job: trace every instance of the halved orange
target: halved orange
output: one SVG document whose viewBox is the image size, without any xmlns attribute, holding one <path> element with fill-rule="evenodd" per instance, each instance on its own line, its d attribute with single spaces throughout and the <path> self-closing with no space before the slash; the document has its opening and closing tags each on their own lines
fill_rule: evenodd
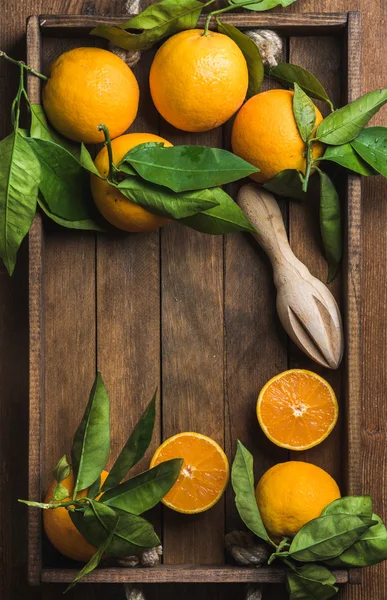
<svg viewBox="0 0 387 600">
<path fill-rule="evenodd" d="M 151 461 L 151 467 L 174 458 L 183 458 L 183 463 L 180 474 L 175 484 L 162 501 L 168 507 L 178 512 L 188 514 L 194 514 L 206 511 L 217 503 L 223 494 L 229 479 L 229 465 L 227 457 L 221 447 L 211 438 L 195 432 L 183 432 L 168 438 L 156 451 Z"/>
<path fill-rule="evenodd" d="M 259 423 L 266 436 L 278 446 L 293 450 L 306 450 L 319 444 L 328 436 L 336 424 L 338 417 L 338 405 L 335 393 L 327 381 L 314 372 L 298 369 L 292 369 L 278 374 L 266 383 L 258 397 L 256 410 Z"/>
</svg>

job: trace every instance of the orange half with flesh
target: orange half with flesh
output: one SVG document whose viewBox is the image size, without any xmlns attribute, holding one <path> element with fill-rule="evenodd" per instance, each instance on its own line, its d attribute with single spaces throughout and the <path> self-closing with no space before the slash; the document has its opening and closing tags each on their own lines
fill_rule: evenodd
<svg viewBox="0 0 387 600">
<path fill-rule="evenodd" d="M 169 438 L 158 448 L 151 461 L 151 467 L 168 460 L 176 458 L 182 458 L 183 462 L 180 474 L 175 484 L 162 501 L 168 507 L 178 512 L 188 514 L 194 514 L 206 511 L 217 503 L 223 494 L 229 479 L 229 465 L 228 460 L 223 450 L 213 439 L 195 432 L 183 432 Z"/>
<path fill-rule="evenodd" d="M 274 443 L 281 447 L 293 450 L 306 450 L 319 444 L 328 436 L 336 424 L 338 417 L 338 405 L 335 393 L 327 381 L 312 371 L 293 369 L 284 372 L 274 377 L 264 386 L 259 395 L 257 403 L 257 415 L 259 423 L 266 436 Z"/>
</svg>

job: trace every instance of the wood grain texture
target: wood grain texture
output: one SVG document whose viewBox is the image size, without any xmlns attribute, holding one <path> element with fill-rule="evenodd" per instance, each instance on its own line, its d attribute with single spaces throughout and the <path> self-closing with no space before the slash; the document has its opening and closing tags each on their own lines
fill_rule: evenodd
<svg viewBox="0 0 387 600">
<path fill-rule="evenodd" d="M 336 107 L 340 104 L 340 76 L 344 66 L 341 61 L 341 44 L 337 38 L 329 37 L 306 38 L 291 38 L 289 52 L 289 61 L 307 69 L 316 75 L 323 84 Z M 298 202 L 290 201 L 289 208 L 289 235 L 292 248 L 297 257 L 304 263 L 315 277 L 325 282 L 327 277 L 327 268 L 322 248 L 320 233 L 318 195 L 312 193 L 308 202 Z M 338 456 L 343 456 L 344 449 L 342 443 L 342 437 L 345 423 L 344 411 L 340 409 L 340 418 L 333 432 L 322 444 L 308 451 L 291 453 L 291 459 L 296 460 L 304 460 L 317 464 L 329 472 L 341 486 L 342 470 L 342 461 L 338 460 Z M 336 393 L 341 407 L 344 403 L 344 398 L 341 398 L 341 378 L 342 369 L 334 371 L 321 367 L 310 360 L 305 360 L 304 355 L 291 343 L 290 354 L 290 367 L 297 368 L 301 367 L 317 372 L 329 381 Z M 340 285 L 341 277 L 337 277 L 328 287 L 340 305 Z M 325 104 L 316 102 L 323 113 L 328 114 Z M 317 174 L 312 177 L 311 186 L 315 185 L 318 190 Z M 343 318 L 346 322 L 346 316 L 343 312 Z"/>
<path fill-rule="evenodd" d="M 0 529 L 1 564 L 0 587 L 1 597 L 20 600 L 43 597 L 49 600 L 60 597 L 64 586 L 46 585 L 43 590 L 27 589 L 25 572 L 26 550 L 25 540 L 26 508 L 17 505 L 16 498 L 26 496 L 27 470 L 26 466 L 27 440 L 26 406 L 27 394 L 27 350 L 26 249 L 24 245 L 13 280 L 9 279 L 4 270 L 0 268 L 0 379 L 2 384 L 0 452 L 2 484 L 0 491 L 2 518 Z M 386 427 L 387 417 L 385 401 L 386 377 L 386 344 L 387 291 L 386 284 L 387 240 L 385 227 L 387 208 L 383 200 L 387 193 L 386 181 L 377 176 L 363 183 L 364 198 L 362 223 L 364 291 L 361 301 L 362 311 L 364 392 L 363 397 L 363 490 L 373 493 L 376 510 L 385 517 L 386 497 L 385 486 L 381 484 L 386 474 Z M 323 0 L 300 0 L 286 10 L 302 12 L 363 9 L 363 29 L 366 42 L 363 52 L 363 91 L 387 86 L 387 72 L 385 57 L 387 47 L 383 26 L 387 17 L 385 0 Z M 82 12 L 107 14 L 112 10 L 124 14 L 124 2 L 113 3 L 101 0 L 96 4 L 92 2 L 53 0 L 36 0 L 20 3 L 10 0 L 3 6 L 2 19 L 6 25 L 0 31 L 0 47 L 18 58 L 24 58 L 23 32 L 26 16 L 31 13 L 64 12 Z M 363 586 L 345 586 L 340 596 L 349 600 L 383 599 L 387 596 L 386 565 L 365 570 Z M 17 72 L 3 60 L 0 64 L 0 83 L 2 91 L 0 128 L 3 135 L 9 132 L 9 107 L 15 91 Z M 90 585 L 82 587 L 81 595 L 75 590 L 73 596 L 89 600 L 100 597 L 106 590 L 106 586 Z M 180 586 L 167 586 L 159 598 L 180 598 Z M 278 586 L 265 589 L 265 600 L 279 597 Z M 122 597 L 119 586 L 111 586 L 108 597 Z M 385 124 L 387 112 L 383 110 L 374 122 Z M 242 588 L 232 586 L 236 596 L 242 597 Z M 203 588 L 192 586 L 198 595 Z"/>
<path fill-rule="evenodd" d="M 169 582 L 180 583 L 253 583 L 283 583 L 285 579 L 284 569 L 268 568 L 261 568 L 249 569 L 233 566 L 216 566 L 206 567 L 195 565 L 166 565 L 149 569 L 124 569 L 120 568 L 106 569 L 100 568 L 84 578 L 82 583 L 96 582 L 107 583 L 111 582 L 132 583 L 165 583 Z M 42 582 L 71 582 L 76 574 L 77 570 L 63 570 L 45 569 L 42 575 Z M 342 584 L 348 582 L 348 572 L 344 570 L 334 571 L 337 583 Z"/>
</svg>

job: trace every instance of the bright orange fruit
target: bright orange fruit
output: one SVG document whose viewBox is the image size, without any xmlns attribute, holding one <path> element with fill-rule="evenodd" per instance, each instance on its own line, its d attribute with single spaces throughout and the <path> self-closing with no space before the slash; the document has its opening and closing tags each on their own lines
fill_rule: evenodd
<svg viewBox="0 0 387 600">
<path fill-rule="evenodd" d="M 246 61 L 240 49 L 232 39 L 223 34 L 211 31 L 206 35 L 200 29 L 191 29 L 177 33 L 164 42 L 156 54 L 150 70 L 150 90 L 154 104 L 164 119 L 177 128 L 185 131 L 196 132 L 208 131 L 223 124 L 241 107 L 246 95 L 248 84 L 248 71 Z"/>
<path fill-rule="evenodd" d="M 338 417 L 338 404 L 334 391 L 327 381 L 317 374 L 310 371 L 298 369 L 294 369 L 283 372 L 274 377 L 264 386 L 259 395 L 256 408 L 259 424 L 268 438 L 279 446 L 293 450 L 306 450 L 321 443 L 330 433 L 336 424 Z"/>
<path fill-rule="evenodd" d="M 97 549 L 87 542 L 87 541 L 74 525 L 68 511 L 65 507 L 60 507 L 55 509 L 49 509 L 43 510 L 43 523 L 45 532 L 53 546 L 64 555 L 74 560 L 82 562 L 88 562 L 95 553 Z M 72 497 L 74 486 L 74 478 L 72 470 L 70 474 L 66 479 L 61 482 L 63 486 L 67 488 Z M 52 499 L 57 482 L 55 479 L 51 484 L 48 490 L 44 502 L 49 503 Z M 87 496 L 88 489 L 80 491 L 77 495 L 77 498 Z M 109 473 L 104 470 L 101 474 L 101 486 Z M 67 502 L 71 497 L 63 499 Z"/>
<path fill-rule="evenodd" d="M 305 144 L 300 135 L 293 112 L 293 101 L 294 91 L 276 89 L 260 93 L 250 98 L 239 111 L 235 119 L 232 131 L 232 148 L 234 153 L 260 169 L 260 173 L 255 173 L 250 177 L 258 182 L 264 182 L 286 169 L 297 169 L 304 173 L 306 168 L 305 149 Z M 320 143 L 314 143 L 312 152 L 313 158 L 318 158 L 323 154 L 324 146 Z M 316 129 L 323 118 L 316 106 Z"/>
<path fill-rule="evenodd" d="M 162 501 L 168 507 L 178 512 L 189 514 L 204 512 L 216 504 L 223 494 L 229 479 L 229 465 L 228 460 L 223 450 L 213 439 L 195 432 L 183 432 L 167 439 L 156 451 L 151 462 L 151 467 L 174 458 L 182 458 L 184 462 L 178 480 Z"/>
</svg>

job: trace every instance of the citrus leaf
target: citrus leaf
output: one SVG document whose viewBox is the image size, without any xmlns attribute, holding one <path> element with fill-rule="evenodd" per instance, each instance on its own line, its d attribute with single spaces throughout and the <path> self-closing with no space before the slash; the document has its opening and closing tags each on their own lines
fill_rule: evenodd
<svg viewBox="0 0 387 600">
<path fill-rule="evenodd" d="M 212 190 L 191 191 L 183 193 L 177 194 L 166 188 L 152 183 L 136 177 L 128 177 L 121 182 L 116 186 L 122 194 L 123 194 L 131 201 L 158 215 L 174 219 L 179 219 L 196 214 L 203 210 L 214 207 L 218 204 L 218 200 Z"/>
<path fill-rule="evenodd" d="M 164 147 L 147 143 L 145 147 L 141 144 L 133 148 L 125 155 L 124 160 L 134 167 L 142 178 L 155 184 L 164 186 L 177 193 L 193 190 L 201 190 L 229 183 L 238 180 L 260 170 L 227 150 L 202 146 L 189 146 L 185 145 L 169 147 Z"/>
<path fill-rule="evenodd" d="M 248 85 L 247 98 L 254 96 L 260 92 L 264 77 L 264 67 L 262 58 L 259 50 L 256 44 L 247 36 L 237 28 L 230 24 L 223 23 L 217 19 L 218 29 L 219 32 L 231 38 L 238 46 L 244 55 L 248 69 L 249 81 Z"/>
<path fill-rule="evenodd" d="M 97 176 L 100 177 L 99 173 L 95 166 L 90 154 L 84 144 L 78 144 L 69 140 L 62 136 L 49 125 L 44 112 L 42 106 L 38 104 L 30 104 L 31 116 L 30 138 L 45 140 L 52 142 L 62 147 L 72 154 L 82 167 Z"/>
<path fill-rule="evenodd" d="M 374 520 L 346 514 L 333 514 L 317 518 L 310 521 L 300 529 L 294 538 L 288 552 L 288 556 L 298 561 L 305 562 L 309 562 L 322 561 L 334 558 L 338 556 L 353 544 L 360 539 L 364 532 L 377 522 Z"/>
<path fill-rule="evenodd" d="M 157 388 L 151 401 L 133 430 L 126 443 L 110 471 L 101 489 L 104 492 L 118 485 L 135 465 L 139 462 L 144 455 L 151 441 L 154 428 L 156 413 L 156 406 Z"/>
<path fill-rule="evenodd" d="M 376 126 L 367 128 L 362 131 L 357 138 L 352 141 L 351 144 L 354 149 L 362 158 L 369 165 L 377 172 L 387 178 L 387 127 Z"/>
<path fill-rule="evenodd" d="M 30 228 L 36 212 L 38 189 L 41 178 L 41 172 L 40 165 L 29 145 L 27 139 L 17 130 L 0 142 L 0 256 L 10 275 L 14 272 L 16 261 L 16 255 L 22 241 Z"/>
<path fill-rule="evenodd" d="M 182 218 L 177 222 L 203 233 L 218 235 L 241 231 L 256 233 L 256 229 L 252 226 L 243 212 L 230 196 L 220 188 L 213 188 L 209 191 L 218 202 L 218 206 L 204 211 L 199 214 L 186 218 Z"/>
<path fill-rule="evenodd" d="M 145 50 L 151 48 L 155 43 L 168 36 L 183 30 L 195 28 L 200 15 L 205 5 L 197 0 L 165 0 L 149 6 L 142 12 L 138 15 L 116 27 L 103 25 L 99 25 L 91 31 L 91 35 L 99 36 L 109 40 L 116 45 L 127 50 Z M 126 29 L 142 30 L 140 33 L 128 33 Z"/>
<path fill-rule="evenodd" d="M 250 5 L 246 4 L 246 0 L 231 0 L 231 4 L 238 5 L 243 5 L 243 8 L 253 11 L 265 11 L 269 10 L 278 6 L 286 7 L 290 5 L 297 0 L 262 0 L 256 3 Z"/>
<path fill-rule="evenodd" d="M 316 111 L 313 103 L 297 83 L 295 83 L 294 86 L 293 107 L 293 111 L 297 126 L 302 139 L 305 143 L 309 140 L 315 129 L 316 121 Z"/>
<path fill-rule="evenodd" d="M 277 175 L 263 184 L 264 188 L 277 195 L 298 200 L 305 200 L 307 197 L 307 193 L 303 192 L 302 187 L 301 172 L 296 170 L 289 169 L 281 172 Z"/>
<path fill-rule="evenodd" d="M 61 485 L 61 482 L 69 476 L 71 472 L 71 467 L 68 462 L 65 454 L 58 462 L 53 472 L 54 479 L 57 483 L 54 489 L 53 495 L 52 499 L 57 500 L 62 500 L 69 496 L 68 489 L 64 486 Z"/>
<path fill-rule="evenodd" d="M 293 87 L 296 82 L 304 92 L 313 98 L 322 100 L 328 103 L 333 108 L 332 104 L 327 93 L 322 85 L 314 75 L 305 69 L 296 65 L 288 63 L 280 63 L 275 67 L 268 67 L 266 70 L 266 74 L 283 84 L 289 87 Z"/>
<path fill-rule="evenodd" d="M 79 580 L 83 578 L 86 575 L 92 572 L 99 564 L 105 553 L 112 542 L 118 523 L 119 517 L 115 513 L 109 520 L 107 524 L 111 533 L 107 534 L 105 539 L 96 552 L 91 558 L 87 564 L 82 568 L 76 576 L 71 584 L 67 587 L 66 592 L 73 588 Z"/>
<path fill-rule="evenodd" d="M 90 487 L 88 491 L 88 498 L 93 499 L 95 499 L 98 494 L 99 496 L 101 484 L 101 477 L 100 475 Z"/>
<path fill-rule="evenodd" d="M 40 163 L 41 173 L 40 190 L 50 211 L 57 216 L 70 221 L 86 220 L 91 217 L 94 206 L 91 195 L 88 175 L 75 157 L 64 148 L 53 142 L 47 140 L 28 138 L 26 140 Z"/>
<path fill-rule="evenodd" d="M 378 173 L 367 164 L 358 154 L 354 149 L 350 143 L 349 143 L 338 146 L 329 146 L 327 147 L 323 156 L 318 160 L 327 160 L 338 164 L 352 171 L 361 174 L 359 175 L 370 176 Z"/>
<path fill-rule="evenodd" d="M 387 531 L 380 517 L 374 514 L 371 516 L 377 523 L 368 529 L 356 543 L 351 546 L 339 556 L 329 561 L 329 565 L 340 568 L 372 566 L 387 559 Z"/>
<path fill-rule="evenodd" d="M 341 213 L 339 196 L 329 176 L 320 170 L 318 170 L 320 177 L 320 228 L 326 257 L 328 264 L 328 283 L 334 279 L 338 271 L 342 255 L 343 244 L 342 239 Z"/>
<path fill-rule="evenodd" d="M 96 547 L 100 546 L 106 538 L 106 534 L 110 533 L 106 524 L 106 515 L 117 514 L 120 518 L 113 538 L 106 552 L 111 556 L 122 557 L 133 555 L 138 555 L 146 548 L 151 548 L 160 544 L 160 540 L 156 534 L 152 525 L 142 517 L 125 512 L 118 509 L 114 510 L 98 501 L 92 501 L 90 506 L 83 512 L 77 511 L 69 513 L 74 524 L 91 545 Z"/>
<path fill-rule="evenodd" d="M 118 508 L 132 514 L 139 515 L 155 506 L 166 495 L 176 482 L 179 476 L 182 464 L 182 459 L 173 459 L 161 463 L 154 467 L 126 481 L 104 493 L 99 501 L 114 508 Z"/>
<path fill-rule="evenodd" d="M 106 464 L 110 449 L 110 428 L 109 399 L 100 373 L 98 373 L 91 391 L 89 401 L 85 412 L 81 422 L 75 434 L 72 447 L 72 463 L 75 477 L 74 498 L 79 490 L 85 489 L 94 483 L 102 471 Z"/>
<path fill-rule="evenodd" d="M 232 467 L 231 479 L 233 489 L 235 493 L 235 501 L 238 512 L 242 520 L 248 528 L 251 531 L 258 537 L 265 541 L 272 543 L 264 526 L 257 504 L 254 491 L 253 458 L 249 452 L 238 439 L 237 446 L 237 452 Z"/>
<path fill-rule="evenodd" d="M 63 485 L 58 483 L 55 487 L 53 495 L 52 500 L 61 501 L 68 497 L 69 497 L 69 490 L 64 486 Z"/>
<path fill-rule="evenodd" d="M 340 498 L 332 502 L 324 508 L 320 516 L 324 516 L 330 514 L 350 514 L 368 518 L 372 518 L 372 511 L 373 505 L 371 495 L 366 495 L 364 496 L 348 496 Z"/>
<path fill-rule="evenodd" d="M 370 92 L 359 98 L 353 102 L 335 111 L 326 117 L 320 124 L 317 130 L 316 138 L 322 142 L 331 145 L 341 145 L 350 142 L 356 138 L 371 118 L 387 101 L 387 89 Z"/>
<path fill-rule="evenodd" d="M 335 586 L 336 580 L 332 573 L 325 567 L 321 565 L 308 564 L 301 567 L 292 566 L 292 571 L 287 573 L 287 585 L 289 593 L 289 600 L 327 600 L 332 597 L 339 591 Z"/>
<path fill-rule="evenodd" d="M 106 230 L 91 218 L 77 221 L 70 221 L 66 219 L 59 217 L 51 212 L 46 203 L 44 199 L 40 196 L 38 196 L 38 204 L 41 209 L 45 215 L 57 224 L 68 229 L 83 230 L 96 231 L 103 232 Z"/>
</svg>

